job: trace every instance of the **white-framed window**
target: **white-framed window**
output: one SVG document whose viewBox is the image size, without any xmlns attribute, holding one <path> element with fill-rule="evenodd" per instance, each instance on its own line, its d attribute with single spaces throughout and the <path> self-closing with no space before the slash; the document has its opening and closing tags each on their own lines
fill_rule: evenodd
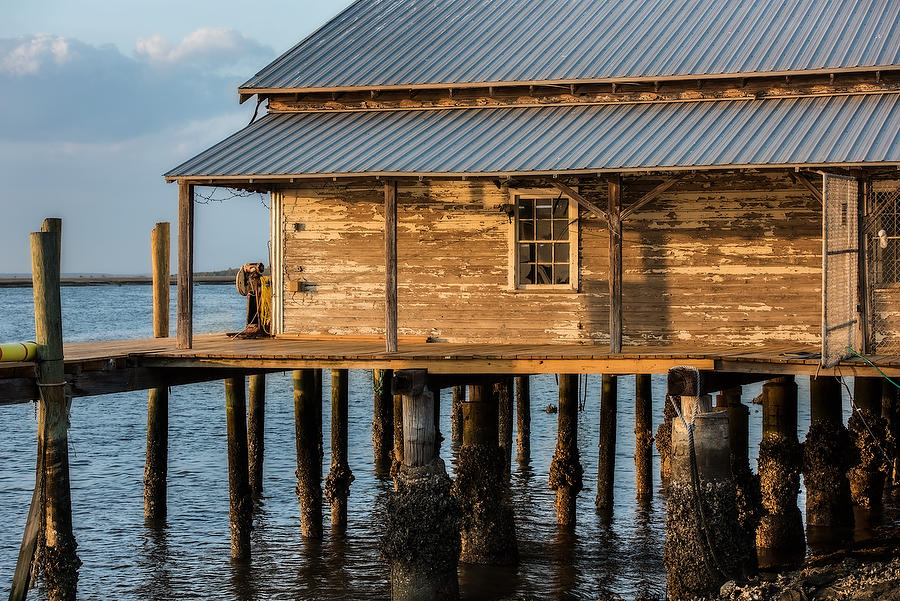
<svg viewBox="0 0 900 601">
<path fill-rule="evenodd" d="M 514 208 L 514 217 L 512 225 L 510 267 L 510 287 L 519 290 L 572 291 L 578 289 L 578 208 L 575 202 L 556 190 L 538 189 L 510 190 L 510 199 Z"/>
</svg>

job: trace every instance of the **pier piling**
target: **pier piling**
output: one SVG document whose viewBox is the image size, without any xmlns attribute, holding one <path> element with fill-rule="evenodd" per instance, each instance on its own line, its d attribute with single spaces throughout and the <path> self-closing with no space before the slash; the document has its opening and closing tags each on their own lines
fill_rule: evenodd
<svg viewBox="0 0 900 601">
<path fill-rule="evenodd" d="M 148 395 L 147 441 L 144 480 L 144 516 L 148 523 L 159 524 L 164 523 L 167 513 L 168 392 L 168 387 L 150 388 Z M 169 333 L 170 277 L 170 224 L 166 222 L 156 223 L 151 235 L 153 318 L 153 333 L 155 338 L 167 338 Z"/>
<path fill-rule="evenodd" d="M 735 499 L 735 489 L 731 474 L 727 413 L 711 411 L 711 396 L 705 395 L 698 397 L 680 396 L 680 412 L 688 426 L 678 416 L 672 422 L 672 470 L 667 495 L 666 539 L 664 547 L 664 564 L 666 568 L 669 597 L 675 601 L 708 596 L 717 592 L 723 583 L 739 576 L 748 556 L 747 540 L 739 525 Z"/>
<path fill-rule="evenodd" d="M 323 535 L 322 518 L 321 457 L 320 451 L 322 408 L 321 392 L 317 385 L 317 370 L 305 369 L 293 371 L 293 387 L 297 466 L 296 474 L 297 480 L 296 491 L 301 514 L 301 531 L 304 538 L 321 539 Z"/>
<path fill-rule="evenodd" d="M 265 424 L 265 407 L 266 377 L 263 373 L 248 376 L 248 459 L 249 481 L 252 496 L 256 499 L 262 497 L 263 485 L 264 442 Z"/>
<path fill-rule="evenodd" d="M 844 427 L 841 408 L 842 402 L 840 382 L 833 376 L 810 376 L 810 400 L 811 422 L 804 447 L 803 474 L 807 497 L 806 502 L 806 518 L 807 532 L 811 543 L 836 538 L 841 539 L 853 534 L 850 530 L 854 523 L 850 487 L 847 472 L 851 466 L 851 448 L 848 430 Z"/>
<path fill-rule="evenodd" d="M 373 371 L 373 398 L 374 406 L 372 432 L 374 461 L 376 472 L 380 474 L 386 474 L 390 472 L 392 450 L 393 446 L 393 398 L 391 391 L 392 370 L 377 370 Z"/>
<path fill-rule="evenodd" d="M 498 407 L 498 442 L 503 453 L 504 459 L 504 471 L 509 475 L 511 467 L 513 432 L 514 407 L 513 390 L 513 385 L 510 378 L 505 378 L 494 385 L 494 391 Z"/>
<path fill-rule="evenodd" d="M 398 371 L 394 383 L 394 392 L 402 395 L 403 421 L 403 460 L 397 474 L 397 492 L 392 495 L 387 504 L 387 528 L 381 540 L 381 555 L 390 564 L 391 598 L 395 601 L 418 601 L 423 600 L 454 601 L 459 598 L 457 571 L 460 553 L 460 512 L 458 503 L 451 493 L 451 483 L 443 462 L 437 454 L 436 430 L 434 424 L 434 394 L 427 388 L 425 372 L 420 370 Z"/>
<path fill-rule="evenodd" d="M 233 377 L 225 380 L 227 435 L 227 447 L 230 508 L 229 512 L 231 531 L 231 557 L 236 560 L 248 560 L 250 556 L 250 536 L 252 529 L 252 501 L 249 478 L 247 438 L 246 403 L 245 381 L 243 377 Z"/>
<path fill-rule="evenodd" d="M 583 469 L 580 463 L 577 438 L 578 402 L 578 376 L 571 374 L 559 374 L 558 438 L 550 469 L 549 480 L 549 487 L 556 492 L 557 525 L 566 529 L 574 529 L 576 518 L 575 506 L 577 494 L 583 489 Z"/>
<path fill-rule="evenodd" d="M 402 396 L 398 395 L 393 395 L 393 444 L 392 461 L 390 471 L 390 475 L 394 479 L 395 491 L 398 486 L 397 475 L 402 464 L 404 454 L 403 429 L 403 421 Z"/>
<path fill-rule="evenodd" d="M 498 407 L 493 396 L 492 386 L 488 384 L 470 385 L 468 399 L 463 405 L 463 441 L 459 450 L 456 479 L 453 485 L 453 494 L 459 503 L 462 512 L 461 523 L 461 547 L 460 562 L 490 565 L 510 565 L 517 561 L 518 555 L 513 512 L 509 497 L 509 483 L 507 473 L 503 466 L 504 454 L 498 443 Z"/>
<path fill-rule="evenodd" d="M 797 386 L 792 375 L 769 379 L 763 386 L 763 437 L 760 447 L 758 465 L 761 487 L 762 503 L 764 512 L 756 532 L 756 543 L 760 567 L 794 565 L 802 561 L 806 550 L 802 518 L 797 503 L 800 486 L 800 475 L 802 464 L 802 450 L 797 439 Z"/>
<path fill-rule="evenodd" d="M 516 394 L 516 429 L 517 461 L 520 465 L 527 464 L 530 459 L 530 437 L 531 423 L 530 406 L 531 402 L 530 395 L 530 376 L 519 376 L 515 378 Z"/>
<path fill-rule="evenodd" d="M 613 506 L 616 440 L 617 388 L 617 377 L 612 375 L 604 374 L 602 378 L 599 442 L 598 481 L 595 504 L 600 511 L 611 511 Z"/>
<path fill-rule="evenodd" d="M 657 429 L 655 438 L 657 450 L 660 456 L 660 472 L 661 484 L 666 487 L 671 478 L 671 439 L 672 422 L 676 415 L 673 402 L 674 401 L 667 396 L 664 405 L 663 420 Z M 675 398 L 674 402 L 680 402 L 680 399 Z"/>
<path fill-rule="evenodd" d="M 854 504 L 865 509 L 876 509 L 881 507 L 885 481 L 893 466 L 886 455 L 890 456 L 894 446 L 887 433 L 887 422 L 882 416 L 882 406 L 883 390 L 881 378 L 869 377 L 855 377 L 854 382 L 854 398 L 855 408 L 848 422 L 851 443 L 856 447 L 859 463 L 850 469 L 849 476 L 852 498 Z"/>
<path fill-rule="evenodd" d="M 331 506 L 331 528 L 333 532 L 345 533 L 347 524 L 347 502 L 350 486 L 354 479 L 348 464 L 348 369 L 331 369 L 331 469 L 325 481 L 324 493 Z"/>
<path fill-rule="evenodd" d="M 452 388 L 451 411 L 451 439 L 453 445 L 458 446 L 462 443 L 462 405 L 465 401 L 466 395 L 466 391 L 465 386 L 455 386 Z"/>
<path fill-rule="evenodd" d="M 635 460 L 636 494 L 639 503 L 644 505 L 652 499 L 652 449 L 653 443 L 652 420 L 652 401 L 651 378 L 650 374 L 635 374 Z"/>
</svg>

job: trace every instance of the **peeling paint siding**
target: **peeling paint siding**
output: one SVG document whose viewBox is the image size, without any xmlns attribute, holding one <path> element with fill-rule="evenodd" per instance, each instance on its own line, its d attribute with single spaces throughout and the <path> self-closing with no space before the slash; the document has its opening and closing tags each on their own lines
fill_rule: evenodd
<svg viewBox="0 0 900 601">
<path fill-rule="evenodd" d="M 786 174 L 694 174 L 625 222 L 623 262 L 624 344 L 663 344 L 669 342 L 695 342 L 702 345 L 786 343 L 816 344 L 819 340 L 821 309 L 821 209 L 805 190 L 795 185 Z M 398 206 L 399 321 L 400 335 L 426 336 L 451 342 L 516 343 L 573 342 L 608 343 L 608 241 L 606 227 L 588 212 L 580 215 L 581 290 L 573 293 L 517 291 L 508 288 L 509 219 L 498 208 L 508 201 L 506 192 L 490 182 L 426 182 L 399 187 Z M 383 189 L 372 184 L 326 184 L 284 191 L 286 280 L 308 282 L 311 292 L 285 292 L 285 331 L 289 333 L 357 335 L 383 335 L 384 288 Z M 580 193 L 603 208 L 606 204 L 606 186 L 600 179 L 578 181 Z M 659 177 L 625 181 L 626 206 L 659 183 Z M 527 187 L 549 187 L 538 182 L 529 182 Z"/>
</svg>

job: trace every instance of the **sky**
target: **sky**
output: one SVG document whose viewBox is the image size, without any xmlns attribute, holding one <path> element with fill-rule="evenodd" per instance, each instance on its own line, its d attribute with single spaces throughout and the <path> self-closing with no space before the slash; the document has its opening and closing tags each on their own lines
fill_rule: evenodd
<svg viewBox="0 0 900 601">
<path fill-rule="evenodd" d="M 0 238 L 0 274 L 30 273 L 29 232 L 39 231 L 44 217 L 63 218 L 63 273 L 149 274 L 150 232 L 157 221 L 171 221 L 173 264 L 176 250 L 177 185 L 165 183 L 162 174 L 250 122 L 256 102 L 238 103 L 237 86 L 349 5 L 350 1 L 256 0 L 252 3 L 227 0 L 32 0 L 6 3 L 0 19 Z M 231 198 L 229 191 L 198 188 L 200 194 L 227 201 L 198 203 L 195 210 L 195 271 L 216 270 L 256 261 L 268 262 L 268 197 L 262 196 Z"/>
</svg>

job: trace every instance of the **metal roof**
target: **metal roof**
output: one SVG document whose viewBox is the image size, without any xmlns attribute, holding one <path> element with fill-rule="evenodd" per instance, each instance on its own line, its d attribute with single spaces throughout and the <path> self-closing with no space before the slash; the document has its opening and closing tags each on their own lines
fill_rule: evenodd
<svg viewBox="0 0 900 601">
<path fill-rule="evenodd" d="M 354 87 L 388 87 L 515 82 L 569 82 L 577 80 L 658 79 L 681 77 L 844 70 L 900 66 L 900 3 L 896 0 L 359 0 L 240 86 L 244 95 L 260 89 L 321 90 Z"/>
<path fill-rule="evenodd" d="M 164 175 L 168 178 L 422 174 L 500 174 L 729 167 L 900 163 L 900 93 L 751 100 L 728 100 L 594 105 L 345 112 L 271 113 Z"/>
</svg>

